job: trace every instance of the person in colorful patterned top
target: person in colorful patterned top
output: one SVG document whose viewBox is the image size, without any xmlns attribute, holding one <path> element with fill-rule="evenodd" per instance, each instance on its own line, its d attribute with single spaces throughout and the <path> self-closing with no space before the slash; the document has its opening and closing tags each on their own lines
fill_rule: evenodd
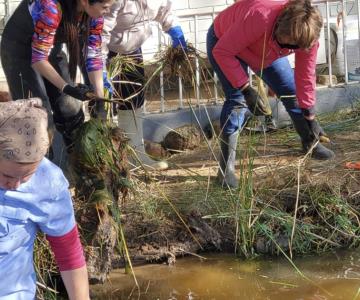
<svg viewBox="0 0 360 300">
<path fill-rule="evenodd" d="M 86 263 L 76 224 L 71 196 L 68 187 L 68 182 L 58 167 L 45 158 L 49 145 L 47 112 L 41 105 L 41 99 L 37 98 L 5 102 L 0 102 L 0 270 L 0 300 L 28 300 L 35 299 L 36 287 L 36 277 L 33 260 L 34 244 L 36 236 L 39 231 L 43 232 L 46 236 L 54 255 L 70 300 L 89 300 L 89 287 Z"/>
<path fill-rule="evenodd" d="M 1 42 L 1 60 L 11 95 L 14 100 L 30 97 L 38 97 L 42 99 L 49 113 L 49 128 L 53 129 L 54 123 L 56 128 L 62 135 L 67 146 L 72 144 L 73 132 L 84 120 L 81 102 L 76 100 L 88 100 L 87 93 L 92 91 L 98 96 L 103 97 L 102 63 L 101 50 L 101 34 L 103 26 L 103 16 L 111 6 L 113 0 L 23 0 L 19 5 L 5 26 Z M 75 80 L 77 67 L 86 66 L 91 85 L 73 84 Z M 63 48 L 65 43 L 69 54 L 69 64 Z"/>
<path fill-rule="evenodd" d="M 315 119 L 315 112 L 314 108 L 316 100 L 315 85 L 316 81 L 315 72 L 317 52 L 319 45 L 319 37 L 323 22 L 320 12 L 311 5 L 311 0 L 280 0 L 276 1 L 260 0 L 250 0 L 237 2 L 220 13 L 215 19 L 213 25 L 209 28 L 207 38 L 207 52 L 209 60 L 218 76 L 225 94 L 225 100 L 221 114 L 220 121 L 222 130 L 220 166 L 218 178 L 223 185 L 237 187 L 239 182 L 234 172 L 236 148 L 239 130 L 244 126 L 246 111 L 258 103 L 263 102 L 258 92 L 249 85 L 248 67 L 255 71 L 276 94 L 281 100 L 294 124 L 295 129 L 300 136 L 304 152 L 312 149 L 312 158 L 326 160 L 334 157 L 334 153 L 317 141 L 324 132 Z M 291 69 L 287 56 L 295 52 L 295 72 Z"/>
</svg>

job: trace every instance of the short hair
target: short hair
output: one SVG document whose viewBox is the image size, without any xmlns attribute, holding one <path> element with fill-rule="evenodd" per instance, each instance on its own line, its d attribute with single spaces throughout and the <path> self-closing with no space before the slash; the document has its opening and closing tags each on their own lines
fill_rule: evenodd
<svg viewBox="0 0 360 300">
<path fill-rule="evenodd" d="M 321 29 L 323 25 L 323 19 L 318 9 L 312 6 L 310 0 L 290 0 L 278 17 L 274 34 L 277 37 L 284 36 L 289 37 L 301 48 L 306 49 L 311 47 L 315 41 L 319 39 Z"/>
</svg>

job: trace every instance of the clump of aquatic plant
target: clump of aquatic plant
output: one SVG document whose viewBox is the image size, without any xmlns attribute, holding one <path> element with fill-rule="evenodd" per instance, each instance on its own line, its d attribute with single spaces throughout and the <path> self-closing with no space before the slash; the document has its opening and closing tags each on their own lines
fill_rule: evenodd
<svg viewBox="0 0 360 300">
<path fill-rule="evenodd" d="M 77 137 L 71 157 L 71 162 L 75 172 L 75 186 L 77 201 L 77 216 L 85 245 L 90 278 L 90 282 L 103 282 L 111 269 L 112 254 L 115 249 L 121 227 L 119 209 L 131 186 L 129 176 L 127 158 L 127 139 L 120 129 L 108 123 L 95 119 L 91 119 L 79 128 L 76 133 Z"/>
<path fill-rule="evenodd" d="M 88 178 L 89 182 L 92 186 L 93 192 L 91 192 L 90 201 L 97 203 L 97 199 L 109 200 L 112 197 L 106 195 L 106 188 L 108 193 L 119 193 L 126 194 L 126 189 L 130 187 L 129 176 L 127 168 L 126 154 L 127 144 L 127 139 L 120 129 L 96 119 L 91 119 L 80 127 L 77 132 L 77 136 L 73 153 L 71 156 L 72 163 L 78 167 L 74 169 L 77 173 L 77 177 L 81 182 L 77 183 L 86 185 L 87 181 L 82 181 L 83 177 Z"/>
<path fill-rule="evenodd" d="M 113 87 L 113 93 L 114 103 L 119 102 L 129 102 L 141 92 L 145 89 L 147 84 L 151 82 L 147 82 L 145 78 L 144 75 L 138 70 L 143 67 L 143 64 L 138 61 L 135 54 L 134 56 L 130 55 L 118 55 L 110 59 L 107 69 L 108 76 L 111 80 Z M 119 86 L 127 84 L 138 85 L 138 90 L 125 98 L 119 92 Z M 139 82 L 137 82 L 133 82 L 125 78 L 124 74 L 129 74 L 130 72 L 133 76 L 139 79 Z M 145 82 L 144 86 L 140 82 Z"/>
<path fill-rule="evenodd" d="M 171 46 L 162 47 L 156 55 L 154 61 L 143 63 L 139 63 L 136 59 L 136 57 L 119 55 L 112 58 L 109 63 L 107 70 L 110 78 L 117 78 L 113 84 L 114 86 L 118 84 L 132 84 L 139 85 L 138 91 L 124 99 L 115 90 L 114 97 L 116 101 L 129 101 L 141 92 L 146 90 L 162 73 L 165 82 L 173 82 L 175 78 L 180 78 L 184 84 L 188 84 L 192 87 L 203 86 L 210 97 L 212 94 L 209 82 L 214 82 L 213 74 L 210 71 L 206 57 L 206 54 L 196 49 L 193 45 L 189 43 L 186 50 L 181 47 L 174 48 Z M 126 72 L 130 72 L 143 81 L 143 85 L 125 79 L 118 81 L 119 76 Z M 139 67 L 148 67 L 153 70 L 148 76 L 144 77 L 139 71 Z M 198 73 L 196 70 L 198 65 Z"/>
<path fill-rule="evenodd" d="M 153 63 L 159 67 L 157 69 L 151 77 L 153 79 L 155 75 L 159 75 L 161 71 L 163 73 L 165 81 L 171 82 L 176 78 L 180 78 L 184 84 L 188 84 L 192 87 L 203 86 L 205 89 L 209 98 L 212 94 L 210 84 L 215 82 L 213 75 L 210 70 L 205 53 L 203 53 L 197 49 L 189 42 L 186 50 L 179 46 L 175 48 L 168 46 L 159 50 Z"/>
</svg>

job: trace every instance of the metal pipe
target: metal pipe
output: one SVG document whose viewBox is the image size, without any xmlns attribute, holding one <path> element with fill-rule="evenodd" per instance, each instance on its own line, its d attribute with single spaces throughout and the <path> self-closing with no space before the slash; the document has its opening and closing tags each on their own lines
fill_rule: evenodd
<svg viewBox="0 0 360 300">
<path fill-rule="evenodd" d="M 5 8 L 4 24 L 5 25 L 10 17 L 10 0 L 5 0 L 4 4 Z"/>
<path fill-rule="evenodd" d="M 249 83 L 251 87 L 253 85 L 252 74 L 253 74 L 252 70 L 248 67 L 247 70 L 248 70 L 249 78 Z"/>
<path fill-rule="evenodd" d="M 214 71 L 214 90 L 215 104 L 217 104 L 219 97 L 217 85 L 218 85 L 218 77 L 216 73 Z"/>
<path fill-rule="evenodd" d="M 182 80 L 180 76 L 179 79 L 179 108 L 182 109 L 183 107 L 183 89 Z"/>
<path fill-rule="evenodd" d="M 165 111 L 165 107 L 164 84 L 164 76 L 163 71 L 161 71 L 160 76 L 160 111 L 163 112 Z M 158 48 L 159 52 L 161 50 L 162 38 L 162 31 L 159 25 L 158 28 L 158 39 L 159 45 L 158 43 Z"/>
<path fill-rule="evenodd" d="M 358 25 L 358 43 L 359 55 L 359 59 L 360 57 L 360 1 L 358 0 L 356 0 L 357 5 L 357 9 Z"/>
<path fill-rule="evenodd" d="M 213 74 L 214 82 L 214 90 L 215 104 L 217 104 L 218 100 L 218 91 L 217 87 L 218 79 L 216 72 L 214 70 Z M 214 23 L 215 17 L 215 9 L 213 6 L 212 20 Z"/>
<path fill-rule="evenodd" d="M 196 76 L 196 95 L 197 105 L 201 104 L 200 103 L 200 78 L 199 65 L 199 61 L 197 57 L 195 57 Z M 195 13 L 194 17 L 194 21 L 195 39 L 195 49 L 199 48 L 198 47 L 198 17 Z"/>
<path fill-rule="evenodd" d="M 346 1 L 344 0 L 342 0 L 342 8 L 343 26 L 342 30 L 343 36 L 343 42 L 344 60 L 345 79 L 345 83 L 348 84 L 349 80 L 348 79 L 348 68 L 347 49 L 346 41 L 347 35 L 347 26 L 346 17 L 347 13 L 346 8 Z"/>
<path fill-rule="evenodd" d="M 332 76 L 332 69 L 331 52 L 331 48 L 330 23 L 330 14 L 329 1 L 326 1 L 326 14 L 327 32 L 327 40 L 328 52 L 327 50 L 328 63 L 329 79 L 330 87 L 334 86 L 333 85 Z"/>
</svg>

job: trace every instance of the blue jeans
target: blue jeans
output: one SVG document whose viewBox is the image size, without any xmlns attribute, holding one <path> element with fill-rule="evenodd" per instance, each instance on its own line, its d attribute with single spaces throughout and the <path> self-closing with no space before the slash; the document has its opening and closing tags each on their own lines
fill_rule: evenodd
<svg viewBox="0 0 360 300">
<path fill-rule="evenodd" d="M 218 41 L 212 24 L 208 31 L 207 38 L 207 53 L 209 61 L 218 77 L 225 95 L 225 102 L 224 102 L 220 118 L 220 124 L 224 134 L 231 134 L 242 128 L 245 118 L 245 114 L 247 110 L 247 106 L 243 95 L 239 88 L 234 88 L 226 77 L 213 57 L 212 51 Z M 295 87 L 294 73 L 286 57 L 283 57 L 276 60 L 268 67 L 263 69 L 262 76 L 263 81 L 272 89 L 281 100 L 287 111 L 292 119 L 295 117 L 301 117 L 302 113 L 298 106 L 295 95 L 296 94 Z M 245 62 L 238 58 L 239 62 L 247 73 L 248 66 Z M 281 96 L 294 96 L 292 97 L 287 97 L 282 99 Z M 257 73 L 260 77 L 260 72 Z"/>
</svg>

